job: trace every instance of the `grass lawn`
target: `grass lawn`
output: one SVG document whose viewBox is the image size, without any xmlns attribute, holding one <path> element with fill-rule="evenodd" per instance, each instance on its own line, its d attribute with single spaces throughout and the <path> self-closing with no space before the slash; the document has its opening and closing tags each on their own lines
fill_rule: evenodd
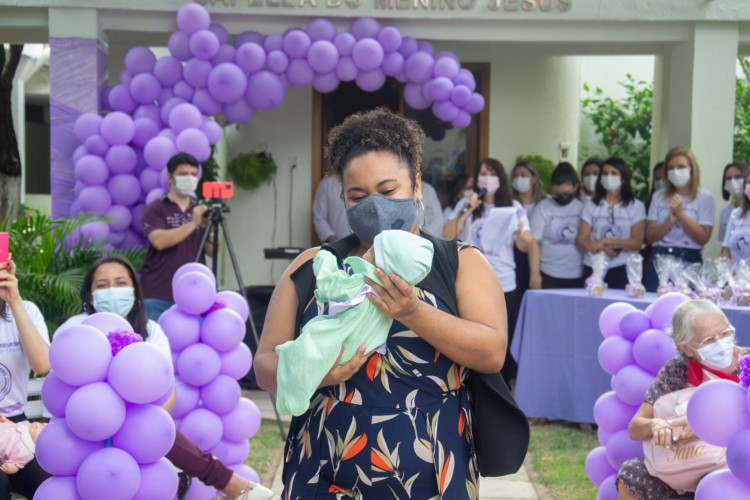
<svg viewBox="0 0 750 500">
<path fill-rule="evenodd" d="M 245 462 L 256 470 L 264 485 L 270 487 L 276 470 L 274 466 L 277 465 L 283 452 L 284 443 L 281 439 L 276 421 L 262 421 L 260 430 L 250 440 L 251 445 L 250 452 Z M 284 426 L 285 437 L 289 426 Z"/>
<path fill-rule="evenodd" d="M 531 426 L 530 452 L 533 471 L 531 480 L 548 488 L 552 497 L 557 500 L 589 500 L 597 497 L 597 487 L 587 479 L 584 467 L 586 456 L 591 450 L 599 445 L 596 432 L 582 432 L 576 424 L 558 422 Z"/>
</svg>

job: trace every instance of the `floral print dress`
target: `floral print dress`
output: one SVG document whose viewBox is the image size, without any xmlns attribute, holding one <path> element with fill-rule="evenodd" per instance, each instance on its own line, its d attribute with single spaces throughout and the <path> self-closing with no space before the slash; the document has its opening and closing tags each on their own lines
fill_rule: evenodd
<svg viewBox="0 0 750 500">
<path fill-rule="evenodd" d="M 286 444 L 283 500 L 353 499 L 475 499 L 478 495 L 478 472 L 471 428 L 471 413 L 468 392 L 463 383 L 470 371 L 453 362 L 400 323 L 393 321 L 383 354 L 375 352 L 352 378 L 342 384 L 322 388 L 313 396 L 308 412 L 293 419 Z M 325 312 L 325 308 L 312 299 L 305 309 L 302 324 Z M 418 288 L 418 299 L 447 312 L 448 308 L 432 294 Z"/>
</svg>

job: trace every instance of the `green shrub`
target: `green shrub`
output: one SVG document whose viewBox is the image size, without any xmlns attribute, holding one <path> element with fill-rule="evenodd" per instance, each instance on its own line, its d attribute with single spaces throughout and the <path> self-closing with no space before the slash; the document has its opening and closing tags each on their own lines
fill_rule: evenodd
<svg viewBox="0 0 750 500">
<path fill-rule="evenodd" d="M 227 173 L 229 178 L 233 180 L 238 187 L 249 190 L 257 188 L 264 182 L 270 182 L 278 167 L 270 156 L 263 153 L 241 153 L 233 158 L 227 166 Z"/>
</svg>

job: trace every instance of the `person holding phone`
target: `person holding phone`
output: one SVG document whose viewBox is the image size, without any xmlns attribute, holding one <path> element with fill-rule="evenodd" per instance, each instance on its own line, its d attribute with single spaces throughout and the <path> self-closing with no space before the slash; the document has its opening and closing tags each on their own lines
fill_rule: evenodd
<svg viewBox="0 0 750 500">
<path fill-rule="evenodd" d="M 585 252 L 583 280 L 592 274 L 592 255 L 602 252 L 609 258 L 608 269 L 604 279 L 609 288 L 624 289 L 628 282 L 625 264 L 629 256 L 640 251 L 644 241 L 645 221 L 646 215 L 643 203 L 636 199 L 632 191 L 630 169 L 627 163 L 619 158 L 610 158 L 604 161 L 595 190 L 594 197 L 584 205 L 576 244 Z"/>
</svg>

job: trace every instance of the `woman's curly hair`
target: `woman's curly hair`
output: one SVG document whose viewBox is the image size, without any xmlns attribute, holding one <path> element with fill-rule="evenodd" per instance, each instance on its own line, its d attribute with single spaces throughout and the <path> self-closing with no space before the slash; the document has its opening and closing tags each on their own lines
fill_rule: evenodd
<svg viewBox="0 0 750 500">
<path fill-rule="evenodd" d="M 327 144 L 324 153 L 330 168 L 341 180 L 344 168 L 354 159 L 370 152 L 390 152 L 407 165 L 413 186 L 416 181 L 416 175 L 421 169 L 423 146 L 426 135 L 417 122 L 382 107 L 376 109 L 351 115 L 329 132 Z"/>
</svg>

